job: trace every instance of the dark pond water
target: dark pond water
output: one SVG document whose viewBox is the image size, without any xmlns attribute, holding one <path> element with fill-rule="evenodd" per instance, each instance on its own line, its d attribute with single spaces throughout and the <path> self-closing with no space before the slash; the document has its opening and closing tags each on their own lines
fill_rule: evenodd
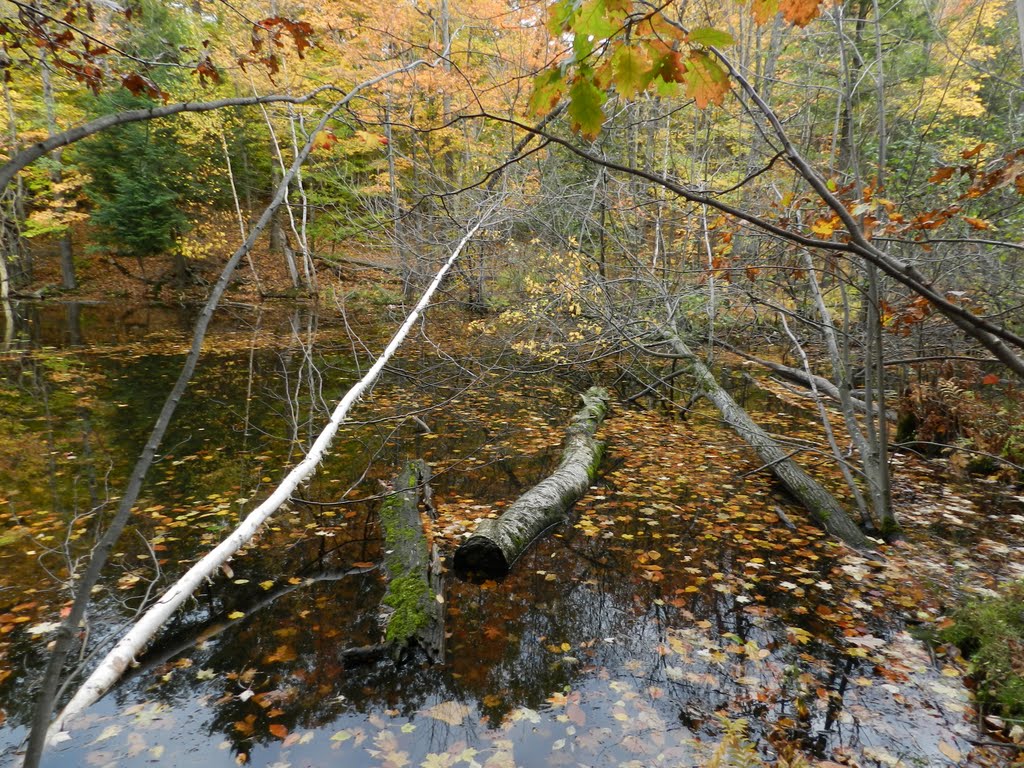
<svg viewBox="0 0 1024 768">
<path fill-rule="evenodd" d="M 822 759 L 848 756 L 864 765 L 937 765 L 970 751 L 967 696 L 958 673 L 904 632 L 904 618 L 928 619 L 938 610 L 876 562 L 844 553 L 808 526 L 785 530 L 773 509 L 787 504 L 731 437 L 705 414 L 683 423 L 620 407 L 605 427 L 611 448 L 604 478 L 577 510 L 573 523 L 535 545 L 502 583 L 446 582 L 447 662 L 357 661 L 350 650 L 379 642 L 384 576 L 371 566 L 383 557 L 375 517 L 380 495 L 404 458 L 426 458 L 435 469 L 436 539 L 448 554 L 472 521 L 514 499 L 553 466 L 562 427 L 575 406 L 573 390 L 550 374 L 527 375 L 516 359 L 457 314 L 434 312 L 343 429 L 315 480 L 224 571 L 189 602 L 124 682 L 72 726 L 72 738 L 47 754 L 47 766 L 325 766 L 705 766 L 729 728 L 746 719 L 753 753 L 768 762 L 791 743 Z M 0 748 L 9 758 L 22 740 L 51 627 L 67 597 L 60 582 L 82 558 L 115 500 L 183 361 L 195 314 L 179 307 L 23 306 L 0 359 L 0 708 Z M 317 434 L 334 402 L 369 364 L 398 320 L 387 307 L 370 304 L 337 309 L 227 307 L 218 315 L 192 383 L 176 415 L 88 618 L 87 647 L 117 635 L 142 603 L 212 545 L 281 478 Z"/>
</svg>

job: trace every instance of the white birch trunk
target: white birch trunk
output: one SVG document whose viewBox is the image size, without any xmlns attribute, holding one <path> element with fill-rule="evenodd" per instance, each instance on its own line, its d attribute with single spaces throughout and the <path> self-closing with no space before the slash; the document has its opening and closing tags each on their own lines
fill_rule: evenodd
<svg viewBox="0 0 1024 768">
<path fill-rule="evenodd" d="M 604 444 L 593 437 L 606 414 L 610 397 L 606 389 L 593 387 L 582 395 L 584 407 L 574 415 L 566 434 L 565 445 L 559 466 L 553 473 L 521 496 L 496 519 L 483 520 L 472 535 L 454 553 L 454 565 L 457 571 L 494 576 L 506 575 L 517 558 L 548 528 L 565 521 L 571 507 L 588 489 L 594 480 L 604 452 Z"/>
<path fill-rule="evenodd" d="M 215 548 L 190 568 L 132 627 L 103 659 L 50 726 L 47 735 L 47 744 L 52 745 L 62 740 L 67 723 L 106 693 L 115 683 L 161 627 L 193 592 L 255 534 L 261 525 L 287 500 L 300 484 L 311 476 L 328 451 L 331 441 L 353 405 L 375 381 L 427 306 L 445 276 L 471 238 L 489 215 L 489 210 L 469 229 L 378 359 L 362 378 L 348 391 L 336 407 L 329 421 L 305 457 L 283 480 L 268 498 L 253 510 L 238 527 Z"/>
</svg>

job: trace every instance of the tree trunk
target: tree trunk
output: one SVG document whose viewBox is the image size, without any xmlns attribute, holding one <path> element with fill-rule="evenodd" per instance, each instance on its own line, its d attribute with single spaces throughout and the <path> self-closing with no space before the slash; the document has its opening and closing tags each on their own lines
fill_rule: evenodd
<svg viewBox="0 0 1024 768">
<path fill-rule="evenodd" d="M 136 622 L 100 662 L 44 733 L 46 744 L 54 744 L 72 719 L 102 696 L 119 678 L 165 622 L 189 596 L 242 546 L 249 541 L 259 528 L 318 467 L 341 424 L 356 401 L 371 387 L 426 308 L 440 284 L 469 241 L 493 213 L 493 205 L 468 230 L 382 353 L 362 378 L 351 387 L 334 409 L 329 422 L 317 437 L 307 454 L 285 477 L 266 499 L 249 513 L 247 517 L 212 550 L 189 568 Z M 230 260 L 232 270 L 269 223 L 275 209 L 284 202 L 286 188 L 312 149 L 311 137 L 286 175 L 273 201 L 251 232 L 245 244 Z M 230 272 L 222 275 L 202 318 L 208 323 L 214 301 L 223 292 Z M 317 132 L 349 100 L 350 96 L 339 102 L 322 117 Z M 172 411 L 185 386 L 179 382 L 180 389 L 165 408 Z M 38 765 L 38 754 L 29 762 L 32 750 L 26 756 L 26 768 Z M 155 449 L 152 438 L 146 449 L 150 462 Z M 38 711 L 50 712 L 48 703 Z"/>
<path fill-rule="evenodd" d="M 739 406 L 727 392 L 721 388 L 709 370 L 678 336 L 668 331 L 663 331 L 665 338 L 681 358 L 688 362 L 700 390 L 718 409 L 725 423 L 751 446 L 765 465 L 793 495 L 805 506 L 812 516 L 825 530 L 856 549 L 870 549 L 869 541 L 831 494 L 790 459 L 790 453 L 785 450 Z"/>
<path fill-rule="evenodd" d="M 385 641 L 394 656 L 398 656 L 413 643 L 422 648 L 432 661 L 444 660 L 444 605 L 436 599 L 443 594 L 437 558 L 427 540 L 419 512 L 421 490 L 429 480 L 429 469 L 423 460 L 408 461 L 394 483 L 394 493 L 386 499 L 379 512 L 384 535 L 386 551 L 384 563 L 389 581 L 383 604 L 393 610 L 387 621 Z"/>
<path fill-rule="evenodd" d="M 521 496 L 498 519 L 482 521 L 474 534 L 455 551 L 454 560 L 455 570 L 496 576 L 506 574 L 515 560 L 547 529 L 566 520 L 569 509 L 587 490 L 595 478 L 604 452 L 604 443 L 593 438 L 607 411 L 609 395 L 606 389 L 593 387 L 582 395 L 584 407 L 575 414 L 567 431 L 561 462 L 555 472 Z"/>
</svg>

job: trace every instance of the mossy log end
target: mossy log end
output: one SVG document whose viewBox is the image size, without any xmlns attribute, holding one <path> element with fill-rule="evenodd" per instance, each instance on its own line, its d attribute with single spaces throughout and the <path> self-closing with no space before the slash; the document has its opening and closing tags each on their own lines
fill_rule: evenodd
<svg viewBox="0 0 1024 768">
<path fill-rule="evenodd" d="M 801 502 L 815 520 L 829 533 L 856 549 L 871 549 L 870 542 L 831 493 L 809 475 L 790 458 L 790 453 L 752 419 L 719 384 L 711 372 L 678 336 L 663 330 L 664 336 L 678 355 L 688 363 L 702 394 L 707 397 L 718 410 L 724 422 L 752 448 L 764 464 L 793 496 Z"/>
<path fill-rule="evenodd" d="M 382 603 L 392 610 L 386 625 L 385 642 L 396 656 L 413 643 L 421 647 L 433 661 L 444 657 L 444 622 L 443 605 L 435 599 L 440 592 L 440 579 L 436 559 L 427 540 L 419 512 L 420 490 L 429 479 L 429 469 L 422 460 L 408 461 L 394 482 L 394 493 L 384 501 L 379 512 L 385 540 L 385 567 L 388 577 L 388 588 Z"/>
<path fill-rule="evenodd" d="M 515 560 L 547 529 L 565 520 L 572 505 L 585 493 L 596 477 L 604 453 L 604 444 L 593 437 L 606 414 L 610 397 L 606 388 L 592 387 L 582 395 L 583 407 L 574 416 L 567 430 L 561 461 L 554 473 L 519 497 L 499 518 L 482 521 L 474 534 L 457 549 L 454 555 L 454 566 L 457 571 L 492 576 L 506 575 Z"/>
</svg>

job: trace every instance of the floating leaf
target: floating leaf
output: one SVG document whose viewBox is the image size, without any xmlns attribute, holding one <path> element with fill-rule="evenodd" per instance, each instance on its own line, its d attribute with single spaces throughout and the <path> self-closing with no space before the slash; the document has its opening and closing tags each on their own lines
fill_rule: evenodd
<svg viewBox="0 0 1024 768">
<path fill-rule="evenodd" d="M 122 727 L 118 725 L 110 725 L 103 730 L 96 739 L 92 742 L 93 744 L 105 741 L 118 735 L 121 731 Z"/>
<path fill-rule="evenodd" d="M 440 703 L 424 711 L 423 714 L 446 723 L 453 726 L 460 725 L 470 712 L 469 706 L 453 700 Z"/>
<path fill-rule="evenodd" d="M 963 757 L 960 751 L 954 746 L 944 741 L 940 741 L 938 747 L 939 751 L 946 757 L 954 763 L 960 763 Z"/>
</svg>

